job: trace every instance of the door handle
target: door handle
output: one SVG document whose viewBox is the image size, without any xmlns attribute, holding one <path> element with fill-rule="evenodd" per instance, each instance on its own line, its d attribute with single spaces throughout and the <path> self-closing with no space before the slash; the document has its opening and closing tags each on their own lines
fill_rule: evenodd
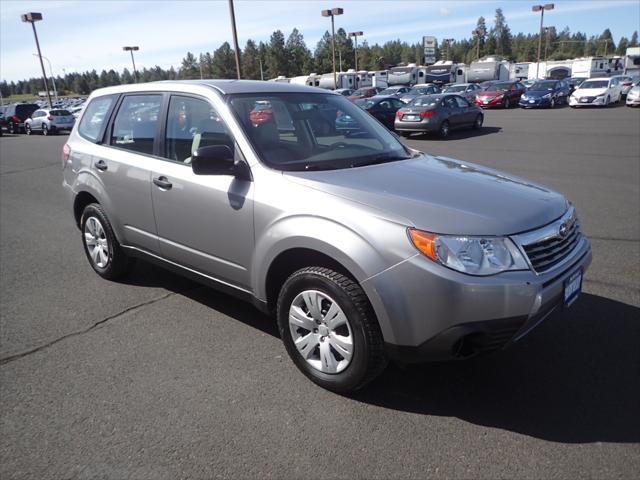
<svg viewBox="0 0 640 480">
<path fill-rule="evenodd" d="M 172 188 L 172 183 L 168 181 L 167 177 L 163 176 L 159 176 L 161 177 L 157 177 L 153 178 L 153 183 L 159 187 L 163 189 L 164 189 L 168 190 Z"/>
<path fill-rule="evenodd" d="M 95 164 L 95 168 L 101 171 L 105 171 L 109 168 L 104 160 L 100 160 Z"/>
</svg>

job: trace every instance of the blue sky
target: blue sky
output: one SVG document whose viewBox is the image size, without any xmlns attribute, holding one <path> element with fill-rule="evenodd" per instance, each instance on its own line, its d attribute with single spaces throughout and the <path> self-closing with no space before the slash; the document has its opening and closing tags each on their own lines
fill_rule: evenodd
<svg viewBox="0 0 640 480">
<path fill-rule="evenodd" d="M 215 50 L 223 41 L 231 41 L 227 0 L 140 0 L 136 1 L 124 0 L 0 0 L 0 78 L 10 81 L 39 75 L 39 63 L 33 54 L 36 50 L 30 25 L 20 22 L 20 14 L 29 11 L 42 12 L 44 21 L 36 23 L 43 55 L 50 59 L 55 74 L 74 71 L 130 68 L 130 59 L 120 48 L 124 45 L 140 45 L 136 60 L 137 67 L 178 66 L 188 50 L 196 53 Z M 338 6 L 344 8 L 344 15 L 336 18 L 336 28 L 343 27 L 348 31 L 362 30 L 370 44 L 399 38 L 410 43 L 419 41 L 423 35 L 459 39 L 469 37 L 479 16 L 484 16 L 490 28 L 496 7 L 502 8 L 512 32 L 534 33 L 539 29 L 539 15 L 530 11 L 534 0 L 504 0 L 500 1 L 470 0 L 450 1 L 424 0 L 304 0 L 292 1 L 266 0 L 234 0 L 240 46 L 248 39 L 267 40 L 274 30 L 279 29 L 287 35 L 296 26 L 303 34 L 311 50 L 330 24 L 329 19 L 320 16 L 320 10 Z M 573 31 L 582 31 L 589 35 L 601 33 L 604 28 L 610 28 L 616 41 L 640 28 L 640 0 L 555 0 L 555 10 L 545 13 L 545 25 L 553 25 L 559 30 L 567 26 Z"/>
</svg>

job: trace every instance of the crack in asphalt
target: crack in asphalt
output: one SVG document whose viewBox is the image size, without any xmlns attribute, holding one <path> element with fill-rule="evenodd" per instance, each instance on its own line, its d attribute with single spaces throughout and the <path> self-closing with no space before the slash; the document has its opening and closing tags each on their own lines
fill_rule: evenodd
<svg viewBox="0 0 640 480">
<path fill-rule="evenodd" d="M 19 359 L 33 354 L 48 348 L 62 341 L 75 336 L 83 335 L 92 331 L 108 322 L 124 315 L 173 296 L 178 295 L 185 292 L 170 292 L 150 300 L 126 308 L 116 313 L 106 317 L 96 322 L 87 328 L 69 333 L 43 344 L 22 352 L 5 357 L 0 358 L 0 366 L 2 366 Z"/>
</svg>

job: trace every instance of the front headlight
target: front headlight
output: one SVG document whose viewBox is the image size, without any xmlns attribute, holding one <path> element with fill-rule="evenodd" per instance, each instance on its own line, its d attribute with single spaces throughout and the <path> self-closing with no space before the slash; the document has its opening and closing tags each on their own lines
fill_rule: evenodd
<svg viewBox="0 0 640 480">
<path fill-rule="evenodd" d="M 471 275 L 483 276 L 496 274 L 508 270 L 528 270 L 529 268 L 523 256 L 512 241 L 505 237 L 487 237 L 439 235 L 410 228 L 409 235 L 415 247 L 422 253 L 432 260 L 454 270 Z"/>
</svg>

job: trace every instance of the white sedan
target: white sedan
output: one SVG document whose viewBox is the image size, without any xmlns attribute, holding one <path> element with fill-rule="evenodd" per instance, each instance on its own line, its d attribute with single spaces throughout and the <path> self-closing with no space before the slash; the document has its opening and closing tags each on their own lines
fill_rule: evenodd
<svg viewBox="0 0 640 480">
<path fill-rule="evenodd" d="M 570 96 L 569 103 L 570 107 L 587 106 L 604 106 L 621 101 L 622 97 L 622 88 L 618 79 L 614 78 L 593 78 L 584 81 Z"/>
</svg>

